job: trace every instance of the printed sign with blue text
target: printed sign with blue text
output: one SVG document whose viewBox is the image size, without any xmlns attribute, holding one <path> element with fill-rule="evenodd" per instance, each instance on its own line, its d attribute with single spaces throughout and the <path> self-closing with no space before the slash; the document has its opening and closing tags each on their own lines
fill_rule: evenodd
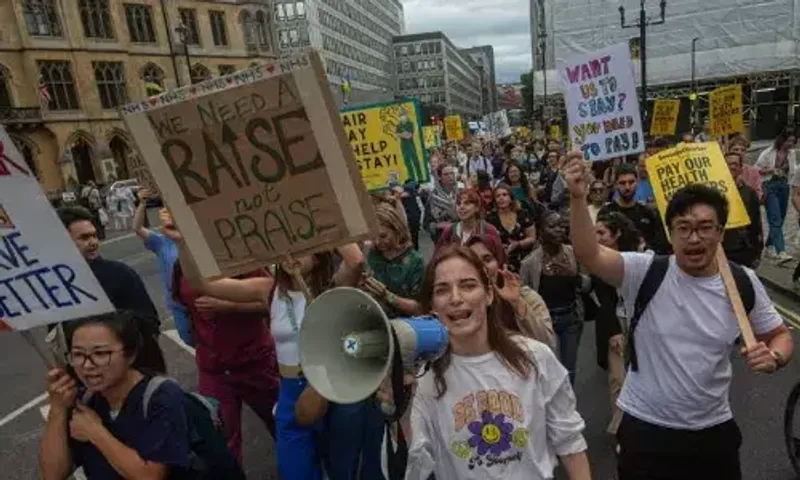
<svg viewBox="0 0 800 480">
<path fill-rule="evenodd" d="M 558 63 L 558 79 L 560 88 L 564 92 L 569 126 L 568 135 L 573 146 L 582 150 L 585 159 L 595 161 L 644 152 L 644 143 L 640 113 L 628 44 L 622 43 L 595 52 L 574 56 Z"/>
<path fill-rule="evenodd" d="M 41 189 L 38 181 L 4 129 L 0 125 L 0 321 L 5 329 L 24 330 L 53 323 L 110 312 L 114 309 L 88 265 L 79 252 Z"/>
</svg>

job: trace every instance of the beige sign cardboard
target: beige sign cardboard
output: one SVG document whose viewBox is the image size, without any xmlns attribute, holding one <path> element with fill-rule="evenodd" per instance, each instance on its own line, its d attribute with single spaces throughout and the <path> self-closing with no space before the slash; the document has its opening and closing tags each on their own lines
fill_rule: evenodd
<svg viewBox="0 0 800 480">
<path fill-rule="evenodd" d="M 204 278 L 238 275 L 283 259 L 289 254 L 298 255 L 325 250 L 366 237 L 375 223 L 373 210 L 333 101 L 318 54 L 312 52 L 255 67 L 171 92 L 122 108 L 122 115 L 133 138 L 181 232 L 200 276 Z"/>
</svg>

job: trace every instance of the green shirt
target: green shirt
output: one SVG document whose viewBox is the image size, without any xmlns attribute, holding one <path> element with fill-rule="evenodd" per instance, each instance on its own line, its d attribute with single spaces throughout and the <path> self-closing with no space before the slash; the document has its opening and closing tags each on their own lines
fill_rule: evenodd
<svg viewBox="0 0 800 480">
<path fill-rule="evenodd" d="M 416 300 L 420 290 L 425 268 L 423 259 L 417 251 L 409 247 L 404 253 L 391 260 L 387 260 L 381 253 L 374 249 L 369 252 L 367 261 L 375 279 L 383 283 L 391 293 L 406 299 Z M 387 305 L 382 305 L 390 318 L 395 318 L 407 315 Z"/>
</svg>

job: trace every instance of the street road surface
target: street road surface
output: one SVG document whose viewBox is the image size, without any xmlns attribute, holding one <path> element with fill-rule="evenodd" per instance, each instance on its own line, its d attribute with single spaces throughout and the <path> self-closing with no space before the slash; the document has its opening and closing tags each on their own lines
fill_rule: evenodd
<svg viewBox="0 0 800 480">
<path fill-rule="evenodd" d="M 47 404 L 44 396 L 44 368 L 34 351 L 16 334 L 0 334 L 0 350 L 4 359 L 0 367 L 0 376 L 5 394 L 0 397 L 0 479 L 29 480 L 38 479 L 37 466 L 38 445 L 44 425 L 42 409 Z M 743 433 L 744 441 L 741 451 L 744 478 L 748 480 L 789 480 L 795 478 L 783 446 L 782 433 L 782 419 L 785 399 L 792 387 L 800 378 L 800 365 L 795 361 L 782 371 L 772 376 L 748 374 L 745 364 L 737 357 L 734 361 L 734 378 L 731 399 L 734 411 Z M 594 325 L 587 322 L 583 334 L 576 387 L 579 408 L 587 423 L 585 435 L 589 444 L 589 453 L 594 480 L 614 480 L 615 465 L 609 435 L 604 432 L 610 415 L 605 372 L 595 365 Z M 158 268 L 153 256 L 146 252 L 134 236 L 122 236 L 104 244 L 102 250 L 104 256 L 129 263 L 142 277 L 154 301 L 161 311 L 166 333 L 161 339 L 171 374 L 190 390 L 196 388 L 196 371 L 192 354 L 174 341 L 174 326 L 165 309 Z M 273 443 L 265 427 L 251 412 L 246 411 L 244 417 L 244 446 L 245 466 L 249 478 L 262 480 L 277 479 Z M 799 306 L 787 299 L 775 295 L 774 300 L 790 310 L 800 310 Z M 429 240 L 422 244 L 426 254 L 430 254 L 431 246 Z M 800 345 L 800 337 L 795 333 L 795 343 Z M 38 336 L 43 338 L 43 331 L 37 331 Z"/>
</svg>

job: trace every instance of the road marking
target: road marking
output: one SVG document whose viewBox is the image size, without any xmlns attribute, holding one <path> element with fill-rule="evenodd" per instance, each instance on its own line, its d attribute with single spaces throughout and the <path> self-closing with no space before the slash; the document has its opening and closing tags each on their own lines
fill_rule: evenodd
<svg viewBox="0 0 800 480">
<path fill-rule="evenodd" d="M 136 236 L 136 234 L 131 232 L 123 235 L 106 240 L 101 241 L 99 245 L 106 245 L 110 244 L 129 239 Z"/>
<path fill-rule="evenodd" d="M 1 419 L 0 420 L 0 428 L 4 426 L 25 413 L 29 410 L 37 406 L 43 401 L 47 399 L 47 393 L 43 393 L 10 413 Z"/>
<path fill-rule="evenodd" d="M 171 330 L 167 330 L 162 332 L 164 336 L 168 338 L 174 342 L 180 347 L 184 350 L 189 353 L 193 356 L 196 356 L 196 352 L 194 348 L 188 345 L 182 341 L 178 332 L 175 328 Z"/>
<path fill-rule="evenodd" d="M 40 404 L 47 399 L 47 393 L 45 392 L 0 419 L 0 428 L 1 428 Z M 171 340 L 184 350 L 193 356 L 196 355 L 195 349 L 189 346 L 182 341 L 176 329 L 168 330 L 162 332 L 166 338 Z M 49 412 L 49 405 L 43 405 L 39 410 L 45 421 Z M 75 478 L 78 479 L 77 475 Z"/>
<path fill-rule="evenodd" d="M 774 305 L 776 309 L 779 313 L 788 323 L 796 328 L 800 329 L 800 316 L 776 303 Z"/>
</svg>

